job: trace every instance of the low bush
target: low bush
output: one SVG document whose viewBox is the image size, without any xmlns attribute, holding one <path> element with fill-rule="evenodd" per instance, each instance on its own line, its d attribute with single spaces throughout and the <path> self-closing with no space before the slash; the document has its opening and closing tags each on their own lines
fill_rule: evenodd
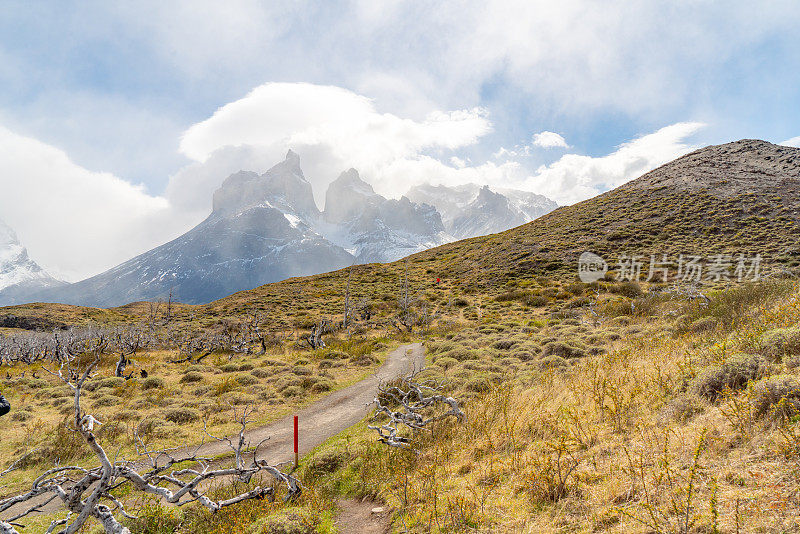
<svg viewBox="0 0 800 534">
<path fill-rule="evenodd" d="M 163 379 L 159 377 L 152 377 L 152 376 L 143 380 L 142 385 L 142 389 L 146 390 L 153 389 L 158 389 L 163 388 L 165 383 Z"/>
<path fill-rule="evenodd" d="M 479 393 L 483 393 L 487 392 L 491 390 L 491 385 L 487 378 L 483 377 L 477 377 L 468 381 L 465 385 L 465 389 L 472 392 Z"/>
<path fill-rule="evenodd" d="M 787 328 L 780 328 L 767 331 L 762 336 L 760 346 L 760 352 L 774 360 L 779 360 L 786 356 L 793 356 L 800 355 L 800 325 Z"/>
<path fill-rule="evenodd" d="M 783 374 L 760 380 L 754 385 L 752 399 L 756 414 L 760 417 L 790 417 L 800 413 L 800 380 L 794 375 Z"/>
<path fill-rule="evenodd" d="M 333 389 L 333 385 L 330 381 L 326 380 L 322 380 L 314 383 L 310 388 L 311 393 L 323 393 L 329 391 Z"/>
<path fill-rule="evenodd" d="M 568 359 L 573 358 L 585 357 L 587 354 L 586 348 L 580 344 L 561 341 L 553 341 L 544 345 L 542 355 L 545 357 L 553 355 Z"/>
<path fill-rule="evenodd" d="M 257 378 L 253 376 L 248 374 L 243 374 L 245 375 L 240 375 L 235 378 L 239 384 L 244 386 L 256 384 L 258 382 Z"/>
<path fill-rule="evenodd" d="M 196 410 L 188 408 L 174 408 L 164 412 L 164 419 L 165 419 L 176 424 L 186 424 L 197 420 L 200 418 L 199 414 Z"/>
<path fill-rule="evenodd" d="M 282 511 L 259 520 L 248 528 L 247 534 L 315 534 L 317 531 L 313 523 L 296 512 L 290 511 Z"/>
<path fill-rule="evenodd" d="M 658 419 L 663 422 L 673 421 L 683 423 L 687 422 L 696 415 L 701 412 L 703 408 L 697 398 L 691 395 L 683 394 L 679 394 L 662 407 L 658 414 Z"/>
<path fill-rule="evenodd" d="M 564 358 L 560 356 L 554 355 L 550 355 L 542 358 L 539 362 L 539 367 L 542 369 L 564 369 L 569 366 L 569 362 Z"/>
<path fill-rule="evenodd" d="M 713 402 L 727 389 L 732 390 L 738 390 L 744 388 L 749 381 L 765 377 L 770 372 L 764 359 L 760 355 L 736 354 L 725 361 L 722 365 L 709 367 L 695 377 L 691 385 L 692 392 Z"/>
<path fill-rule="evenodd" d="M 180 380 L 181 383 L 194 383 L 199 382 L 203 380 L 203 376 L 201 373 L 194 371 L 190 371 L 183 375 Z"/>
</svg>

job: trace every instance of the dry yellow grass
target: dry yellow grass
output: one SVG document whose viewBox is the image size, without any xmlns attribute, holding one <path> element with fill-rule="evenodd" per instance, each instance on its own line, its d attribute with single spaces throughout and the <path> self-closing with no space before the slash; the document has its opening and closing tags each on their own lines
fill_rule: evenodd
<svg viewBox="0 0 800 534">
<path fill-rule="evenodd" d="M 743 351 L 766 351 L 757 345 L 772 329 L 796 326 L 800 321 L 800 293 L 784 289 L 761 298 L 750 294 L 761 290 L 742 288 L 735 299 L 720 293 L 705 312 L 683 304 L 684 312 L 727 315 L 736 326 L 720 326 L 711 332 L 679 334 L 675 319 L 656 314 L 646 319 L 634 318 L 629 326 L 630 336 L 615 341 L 609 353 L 577 359 L 568 367 L 518 375 L 521 380 L 501 382 L 485 394 L 473 397 L 468 403 L 466 424 L 442 423 L 434 435 L 418 435 L 418 454 L 386 450 L 364 432 L 350 452 L 357 464 L 317 478 L 318 484 L 357 493 L 359 484 L 397 510 L 394 524 L 396 531 L 433 532 L 790 532 L 800 530 L 797 493 L 800 432 L 795 402 L 788 398 L 774 410 L 760 415 L 755 413 L 759 382 L 755 379 L 740 389 L 726 390 L 715 403 L 700 397 L 691 389 L 705 371 Z M 771 359 L 766 377 L 797 374 L 793 354 Z M 731 307 L 738 299 L 750 302 L 746 307 L 719 309 L 720 301 Z M 342 451 L 342 442 L 338 442 L 322 455 Z M 346 476 L 360 484 L 334 481 Z"/>
</svg>

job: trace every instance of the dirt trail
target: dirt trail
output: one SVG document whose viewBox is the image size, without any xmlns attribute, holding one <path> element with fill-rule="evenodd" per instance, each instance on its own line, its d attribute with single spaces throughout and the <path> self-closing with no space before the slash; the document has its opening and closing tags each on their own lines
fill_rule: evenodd
<svg viewBox="0 0 800 534">
<path fill-rule="evenodd" d="M 369 404 L 374 398 L 379 382 L 393 379 L 422 367 L 424 363 L 424 350 L 420 342 L 401 346 L 389 353 L 386 360 L 376 373 L 346 388 L 339 390 L 301 410 L 297 414 L 299 418 L 299 450 L 301 457 L 331 437 L 358 423 L 369 411 Z M 259 458 L 265 459 L 272 464 L 293 461 L 293 416 L 288 416 L 265 426 L 248 430 L 245 435 L 248 442 L 255 444 L 268 437 L 270 439 L 259 447 Z M 227 443 L 207 442 L 198 450 L 198 456 L 212 457 L 232 452 Z M 187 456 L 195 452 L 196 446 L 177 451 L 176 457 Z"/>
<path fill-rule="evenodd" d="M 372 501 L 362 501 L 354 499 L 343 499 L 338 502 L 339 507 L 341 511 L 335 523 L 341 534 L 385 534 L 389 532 L 390 528 L 390 513 L 385 507 Z"/>
<path fill-rule="evenodd" d="M 346 388 L 339 390 L 299 411 L 299 450 L 301 457 L 331 437 L 358 423 L 367 414 L 380 382 L 393 379 L 420 368 L 424 365 L 425 354 L 421 342 L 401 346 L 389 353 L 383 365 L 372 375 Z M 273 465 L 294 460 L 293 443 L 293 415 L 263 426 L 246 431 L 246 438 L 249 443 L 256 444 L 269 436 L 269 440 L 259 446 L 259 458 L 264 459 Z M 175 458 L 186 458 L 195 453 L 199 456 L 212 457 L 232 452 L 228 444 L 214 441 L 205 443 L 199 449 L 193 446 L 171 451 Z M 52 502 L 41 508 L 41 512 L 52 513 L 62 508 L 58 502 Z M 4 511 L 3 516 L 8 517 L 23 509 L 18 505 Z M 27 503 L 28 508 L 37 501 L 32 500 Z"/>
</svg>

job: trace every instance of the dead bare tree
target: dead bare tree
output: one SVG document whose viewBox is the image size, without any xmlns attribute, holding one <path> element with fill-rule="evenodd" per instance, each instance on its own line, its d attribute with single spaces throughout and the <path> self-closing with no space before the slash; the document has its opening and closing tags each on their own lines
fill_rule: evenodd
<svg viewBox="0 0 800 534">
<path fill-rule="evenodd" d="M 413 309 L 413 305 L 417 302 L 417 299 L 409 293 L 409 286 L 408 275 L 409 261 L 406 257 L 404 272 L 398 300 L 399 312 L 396 317 L 389 317 L 389 323 L 401 332 L 406 332 L 411 333 L 415 324 L 418 322 L 418 318 Z"/>
<path fill-rule="evenodd" d="M 600 291 L 599 287 L 595 287 L 594 298 L 590 298 L 587 304 L 588 314 L 590 318 L 592 326 L 596 328 L 596 327 L 600 326 L 601 322 L 600 316 L 597 310 L 597 308 L 600 298 Z M 581 322 L 584 322 L 583 318 Z"/>
<path fill-rule="evenodd" d="M 668 292 L 672 297 L 676 297 L 680 299 L 685 299 L 691 302 L 696 300 L 701 307 L 708 307 L 710 300 L 699 288 L 697 282 L 693 282 L 689 284 L 683 284 L 675 282 L 669 289 Z"/>
<path fill-rule="evenodd" d="M 325 347 L 325 343 L 322 337 L 328 325 L 328 321 L 324 319 L 312 327 L 310 333 L 303 338 L 309 345 L 312 349 L 323 348 Z"/>
<path fill-rule="evenodd" d="M 418 371 L 406 377 L 397 385 L 380 384 L 378 394 L 372 403 L 377 407 L 371 421 L 379 424 L 367 426 L 378 433 L 378 440 L 392 447 L 409 448 L 411 439 L 399 433 L 404 428 L 413 432 L 425 429 L 432 423 L 451 416 L 462 422 L 465 417 L 459 406 L 459 402 L 454 398 L 443 394 L 440 386 L 432 382 L 417 382 Z M 444 412 L 440 410 L 441 405 L 448 407 Z"/>
<path fill-rule="evenodd" d="M 79 531 L 90 518 L 99 521 L 106 533 L 130 534 L 129 530 L 121 523 L 119 517 L 132 518 L 125 510 L 124 504 L 113 494 L 127 485 L 134 490 L 155 496 L 173 505 L 180 506 L 195 502 L 214 511 L 248 499 L 274 498 L 274 487 L 261 485 L 228 499 L 216 501 L 207 496 L 201 486 L 215 480 L 223 481 L 233 479 L 248 483 L 260 472 L 267 473 L 287 488 L 286 500 L 296 497 L 303 490 L 296 478 L 257 457 L 258 446 L 251 449 L 245 438 L 245 432 L 252 409 L 234 410 L 234 417 L 240 425 L 238 439 L 221 438 L 206 434 L 216 440 L 228 443 L 234 453 L 236 464 L 232 467 L 215 468 L 212 459 L 198 456 L 199 447 L 186 456 L 177 455 L 175 450 L 149 450 L 141 439 L 136 435 L 140 455 L 147 459 L 145 465 L 123 459 L 112 461 L 98 441 L 93 429 L 101 423 L 89 413 L 83 411 L 81 404 L 82 389 L 100 362 L 101 345 L 95 343 L 91 352 L 95 359 L 81 372 L 74 368 L 75 359 L 64 358 L 56 371 L 47 370 L 72 388 L 74 395 L 74 417 L 72 430 L 80 434 L 101 465 L 89 468 L 78 465 L 62 465 L 51 468 L 36 479 L 29 490 L 0 500 L 0 513 L 16 508 L 12 516 L 0 522 L 0 534 L 18 534 L 19 521 L 54 501 L 60 501 L 70 514 L 64 519 L 54 521 L 48 529 L 47 533 L 73 534 Z M 182 468 L 174 469 L 179 462 Z"/>
<path fill-rule="evenodd" d="M 352 274 L 352 270 L 353 266 L 352 263 L 348 270 L 348 277 L 346 287 L 344 309 L 344 316 L 342 324 L 342 328 L 346 330 L 349 325 L 349 320 L 351 312 L 350 301 L 350 289 Z"/>
</svg>

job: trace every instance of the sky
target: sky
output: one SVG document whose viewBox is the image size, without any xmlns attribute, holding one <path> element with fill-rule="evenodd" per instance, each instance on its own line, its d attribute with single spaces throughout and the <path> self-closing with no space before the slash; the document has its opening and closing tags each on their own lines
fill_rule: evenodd
<svg viewBox="0 0 800 534">
<path fill-rule="evenodd" d="M 68 2 L 3 1 L 0 15 L 0 218 L 13 227 L 33 258 L 54 275 L 72 282 L 102 271 L 183 233 L 210 214 L 212 194 L 228 174 L 243 169 L 263 172 L 293 148 L 321 206 L 326 185 L 351 166 L 382 195 L 398 197 L 416 183 L 457 184 L 468 182 L 523 189 L 544 194 L 563 205 L 590 198 L 698 147 L 751 137 L 800 147 L 800 3 L 775 0 L 754 8 L 752 2 L 673 1 L 513 0 L 304 2 L 206 1 Z"/>
</svg>

